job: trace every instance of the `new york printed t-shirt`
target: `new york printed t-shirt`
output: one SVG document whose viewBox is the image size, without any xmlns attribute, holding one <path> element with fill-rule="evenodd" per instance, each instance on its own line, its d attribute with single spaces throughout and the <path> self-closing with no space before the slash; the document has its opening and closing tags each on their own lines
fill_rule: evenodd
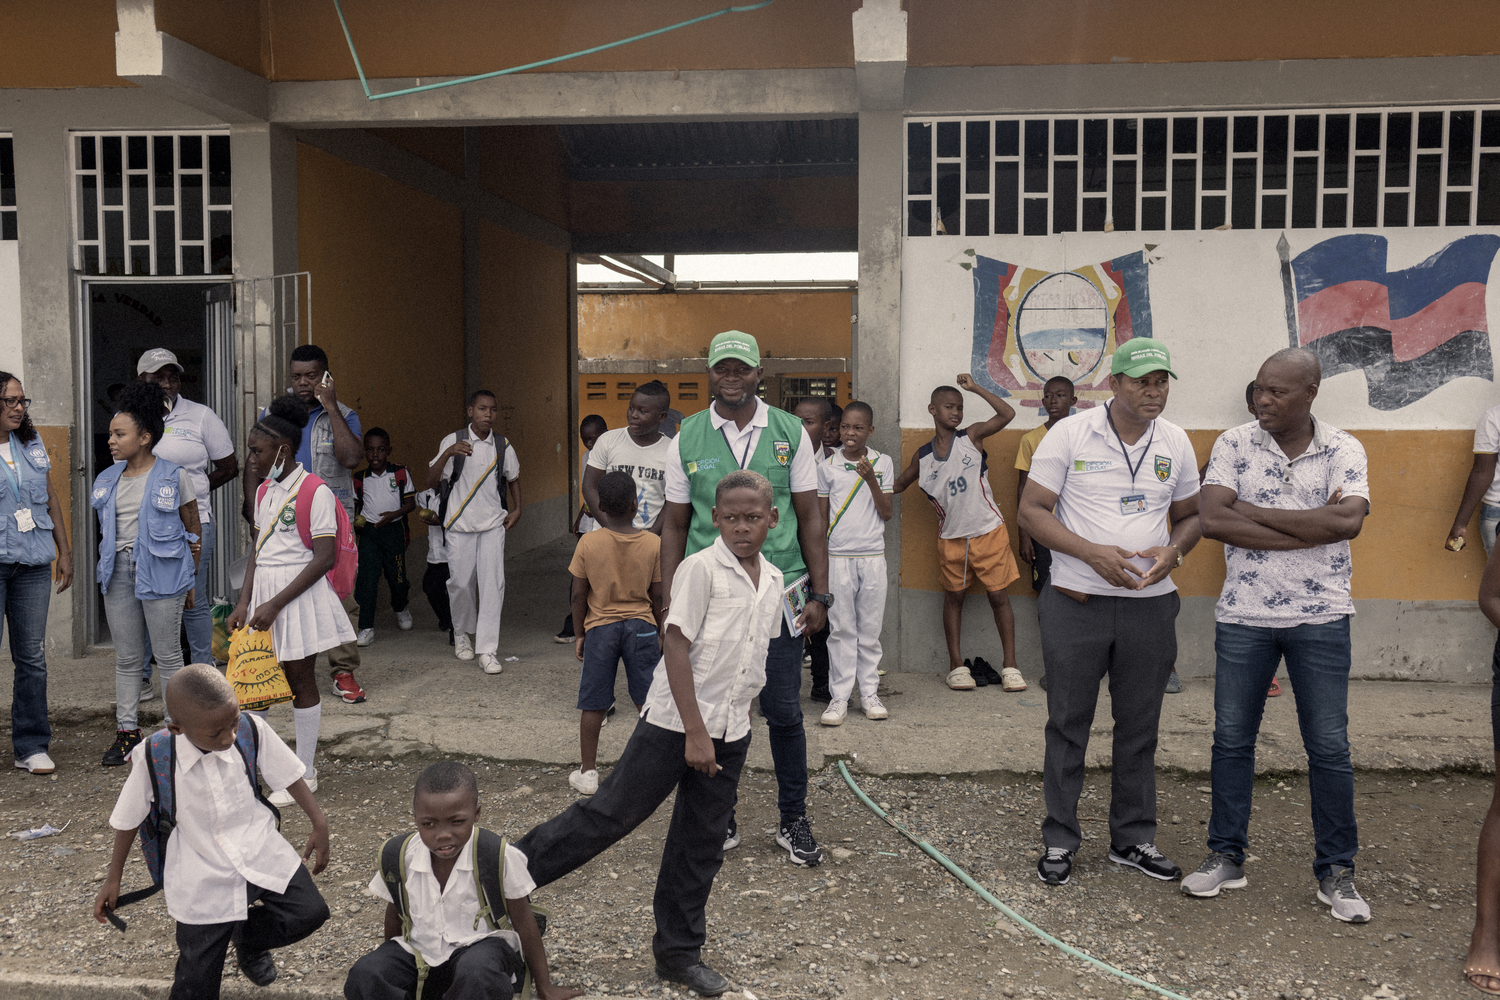
<svg viewBox="0 0 1500 1000">
<path fill-rule="evenodd" d="M 630 435 L 628 428 L 619 428 L 600 435 L 588 456 L 588 467 L 608 472 L 622 471 L 632 476 L 636 484 L 638 510 L 633 523 L 639 528 L 648 528 L 653 525 L 662 508 L 666 491 L 666 462 L 672 439 L 662 434 L 654 444 L 645 447 L 638 445 Z"/>
</svg>

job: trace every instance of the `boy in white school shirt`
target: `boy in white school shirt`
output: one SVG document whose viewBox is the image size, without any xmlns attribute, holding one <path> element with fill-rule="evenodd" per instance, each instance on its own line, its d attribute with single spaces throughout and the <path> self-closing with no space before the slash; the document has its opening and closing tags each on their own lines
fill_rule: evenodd
<svg viewBox="0 0 1500 1000">
<path fill-rule="evenodd" d="M 553 985 L 540 932 L 528 898 L 536 887 L 527 870 L 526 857 L 514 847 L 505 844 L 500 880 L 505 912 L 493 914 L 497 923 L 508 919 L 509 927 L 492 928 L 482 917 L 475 868 L 477 825 L 481 810 L 476 777 L 468 766 L 445 760 L 427 767 L 416 780 L 412 813 L 418 830 L 404 842 L 404 883 L 397 881 L 408 909 L 409 931 L 405 927 L 385 872 L 378 870 L 369 885 L 370 894 L 386 901 L 383 944 L 354 963 L 346 979 L 344 994 L 348 1000 L 390 1000 L 420 996 L 422 1000 L 512 1000 L 523 957 L 540 1000 L 569 1000 L 582 992 Z"/>
<path fill-rule="evenodd" d="M 828 658 L 830 703 L 819 721 L 828 726 L 842 725 L 855 682 L 859 685 L 862 711 L 869 720 L 884 720 L 890 716 L 877 695 L 882 651 L 880 637 L 887 589 L 884 526 L 893 514 L 893 464 L 890 457 L 866 446 L 873 424 L 873 409 L 867 404 L 856 400 L 843 409 L 840 419 L 841 447 L 817 465 L 819 503 L 828 532 L 829 558 L 829 586 L 835 600 L 829 608 Z"/>
<path fill-rule="evenodd" d="M 188 664 L 169 680 L 165 693 L 175 760 L 174 827 L 165 844 L 163 889 L 169 915 L 175 920 L 179 954 L 170 1000 L 218 1000 L 225 955 L 233 940 L 238 967 L 252 983 L 265 987 L 278 976 L 270 951 L 304 939 L 324 924 L 331 914 L 302 862 L 317 853 L 313 874 L 325 869 L 329 856 L 328 822 L 304 780 L 304 765 L 271 728 L 252 713 L 245 715 L 257 733 L 257 771 L 271 791 L 286 790 L 309 817 L 313 829 L 301 857 L 279 832 L 271 808 L 259 798 L 236 743 L 241 716 L 235 691 L 223 674 L 205 664 Z M 124 865 L 155 800 L 145 741 L 131 752 L 132 767 L 108 822 L 116 834 L 109 872 L 96 898 L 93 914 L 102 924 L 117 904 Z"/>
<path fill-rule="evenodd" d="M 500 674 L 503 668 L 497 654 L 500 621 L 505 591 L 504 545 L 506 534 L 521 519 L 519 465 L 514 448 L 492 429 L 499 409 L 494 393 L 481 389 L 471 395 L 467 412 L 469 423 L 462 431 L 450 433 L 441 440 L 439 453 L 429 464 L 426 487 L 436 489 L 446 481 L 452 485 L 440 512 L 447 550 L 449 572 L 448 587 L 455 638 L 455 655 L 460 660 L 472 660 L 477 655 L 486 674 Z M 509 510 L 502 500 L 502 488 L 509 491 Z M 455 458 L 462 458 L 455 480 Z"/>
</svg>

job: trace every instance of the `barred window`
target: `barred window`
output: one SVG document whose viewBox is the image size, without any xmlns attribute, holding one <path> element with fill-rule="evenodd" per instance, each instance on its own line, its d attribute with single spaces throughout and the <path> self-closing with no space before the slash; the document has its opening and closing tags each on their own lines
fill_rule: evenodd
<svg viewBox="0 0 1500 1000">
<path fill-rule="evenodd" d="M 75 181 L 75 267 L 88 275 L 180 275 L 231 274 L 233 270 L 230 146 L 229 133 L 75 133 L 73 140 L 73 170 Z"/>
<path fill-rule="evenodd" d="M 1500 110 L 1466 109 L 1404 109 L 1116 117 L 910 119 L 907 131 L 907 236 L 1067 233 L 1071 232 L 1500 225 Z"/>
<path fill-rule="evenodd" d="M 0 134 L 0 241 L 16 241 L 18 237 L 13 140 L 11 136 Z"/>
</svg>

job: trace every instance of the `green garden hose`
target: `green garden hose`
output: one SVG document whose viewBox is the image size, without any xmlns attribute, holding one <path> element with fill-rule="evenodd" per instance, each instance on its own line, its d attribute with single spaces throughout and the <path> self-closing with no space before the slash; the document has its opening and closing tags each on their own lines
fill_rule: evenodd
<svg viewBox="0 0 1500 1000">
<path fill-rule="evenodd" d="M 864 793 L 852 777 L 843 761 L 839 761 L 839 769 L 846 783 L 863 804 L 951 873 L 988 903 L 1009 919 L 1045 942 L 1072 956 L 1083 960 L 1120 979 L 1173 1000 L 1191 1000 L 1186 996 L 1142 979 L 1099 960 L 1059 940 L 1038 927 L 1002 902 L 927 842 L 919 839 L 892 818 Z"/>
</svg>

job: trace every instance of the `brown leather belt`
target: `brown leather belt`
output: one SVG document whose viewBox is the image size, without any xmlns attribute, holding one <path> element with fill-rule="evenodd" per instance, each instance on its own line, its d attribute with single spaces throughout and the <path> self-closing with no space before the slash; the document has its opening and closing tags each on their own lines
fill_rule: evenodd
<svg viewBox="0 0 1500 1000">
<path fill-rule="evenodd" d="M 1053 587 L 1059 593 L 1081 604 L 1086 604 L 1091 595 L 1059 587 L 1054 584 Z"/>
</svg>

